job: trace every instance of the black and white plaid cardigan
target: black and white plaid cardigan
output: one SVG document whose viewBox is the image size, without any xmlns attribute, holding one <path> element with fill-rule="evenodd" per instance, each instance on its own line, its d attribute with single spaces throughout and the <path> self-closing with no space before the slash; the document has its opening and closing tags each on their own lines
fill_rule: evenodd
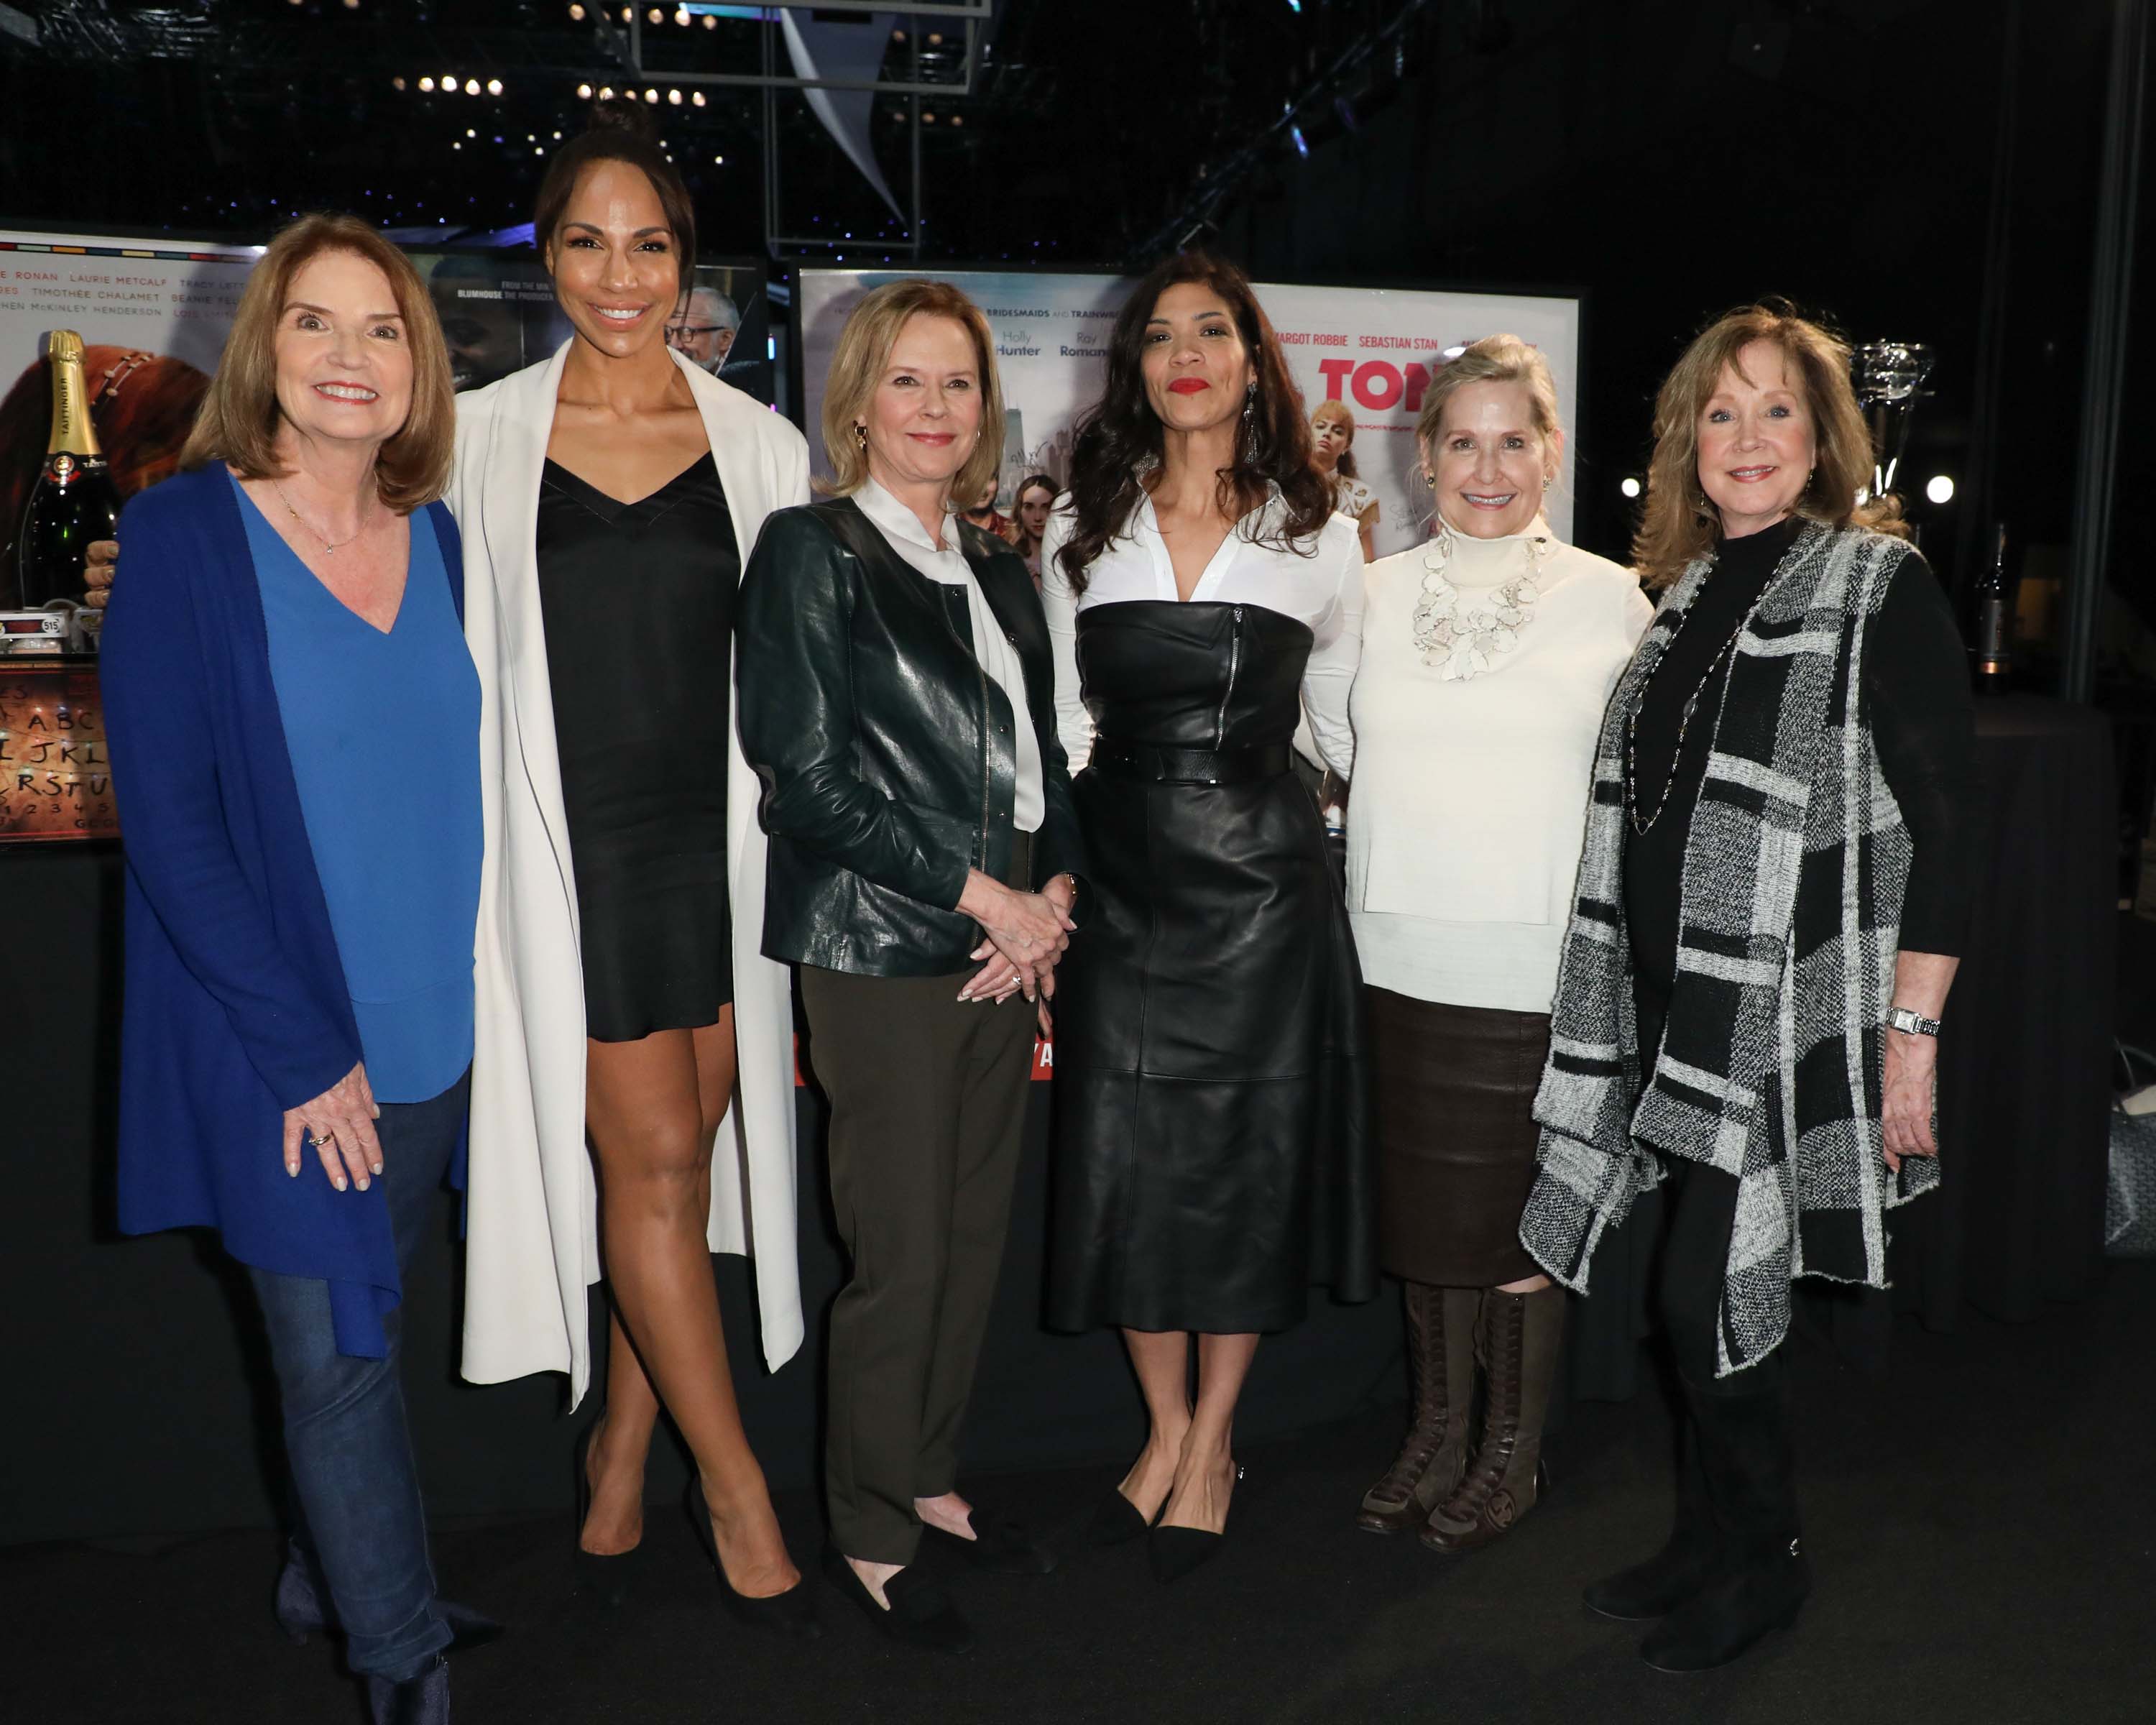
<svg viewBox="0 0 2156 1725">
<path fill-rule="evenodd" d="M 1784 556 L 1736 649 L 1685 854 L 1676 981 L 1653 1081 L 1643 1089 L 1623 890 L 1625 721 L 1713 566 L 1711 557 L 1694 562 L 1672 587 L 1609 702 L 1600 735 L 1584 846 L 1553 1011 L 1551 1052 L 1536 1101 L 1540 1168 L 1518 1230 L 1523 1245 L 1558 1281 L 1584 1292 L 1596 1243 L 1661 1177 L 1654 1150 L 1697 1159 L 1739 1178 L 1739 1194 L 1719 1317 L 1719 1375 L 1757 1363 L 1786 1336 L 1794 1276 L 1886 1285 L 1885 1211 L 1937 1183 L 1936 1160 L 1905 1158 L 1898 1179 L 1884 1165 L 1881 1111 L 1883 1017 L 1892 999 L 1911 842 L 1881 770 L 1861 697 L 1866 633 L 1909 547 L 1886 535 L 1807 523 Z"/>
</svg>

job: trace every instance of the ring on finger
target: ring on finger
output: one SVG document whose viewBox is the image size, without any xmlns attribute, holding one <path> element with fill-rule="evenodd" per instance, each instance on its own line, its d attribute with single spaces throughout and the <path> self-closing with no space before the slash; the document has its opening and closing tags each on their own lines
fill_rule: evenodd
<svg viewBox="0 0 2156 1725">
<path fill-rule="evenodd" d="M 310 1136 L 310 1142 L 314 1147 L 320 1149 L 333 1141 L 336 1134 L 332 1132 L 319 1136 Z"/>
</svg>

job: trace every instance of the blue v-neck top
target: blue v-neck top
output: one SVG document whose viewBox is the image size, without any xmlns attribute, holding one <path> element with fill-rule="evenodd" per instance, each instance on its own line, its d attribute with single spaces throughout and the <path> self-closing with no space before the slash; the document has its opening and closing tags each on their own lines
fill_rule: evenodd
<svg viewBox="0 0 2156 1725">
<path fill-rule="evenodd" d="M 482 834 L 477 744 L 480 692 L 431 525 L 411 517 L 408 573 L 398 612 L 386 633 L 352 611 L 305 565 L 244 490 L 227 476 L 239 499 L 267 629 L 270 670 L 300 801 L 373 1094 L 380 1102 L 424 1101 L 452 1086 L 470 1061 L 473 1047 L 473 962 Z"/>
<path fill-rule="evenodd" d="M 209 1226 L 237 1260 L 274 1273 L 324 1280 L 340 1353 L 381 1358 L 388 1347 L 383 1320 L 400 1302 L 401 1281 L 384 1181 L 337 1193 L 311 1158 L 288 1178 L 280 1154 L 283 1112 L 321 1094 L 365 1056 L 318 867 L 321 855 L 300 803 L 295 762 L 270 662 L 264 592 L 246 526 L 248 506 L 218 465 L 180 473 L 131 500 L 119 523 L 123 567 L 103 636 L 100 680 L 125 850 L 125 963 L 116 1183 L 119 1225 L 126 1233 Z M 455 522 L 439 501 L 412 514 L 413 540 L 423 556 L 438 552 L 452 609 L 461 614 L 461 556 Z M 478 772 L 476 737 L 440 740 L 428 772 L 459 786 Z M 476 890 L 476 857 L 452 870 L 437 859 L 425 870 L 436 889 L 469 905 Z M 388 828 L 415 815 L 421 785 L 411 783 Z"/>
</svg>

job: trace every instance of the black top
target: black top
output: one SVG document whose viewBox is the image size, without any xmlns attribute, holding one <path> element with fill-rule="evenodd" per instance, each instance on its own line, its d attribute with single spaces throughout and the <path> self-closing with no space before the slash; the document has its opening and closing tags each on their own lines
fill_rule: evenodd
<svg viewBox="0 0 2156 1725">
<path fill-rule="evenodd" d="M 1903 950 L 1958 955 L 1965 936 L 1974 887 L 1981 811 L 1974 740 L 1974 716 L 1964 647 L 1945 594 L 1920 555 L 1912 551 L 1899 567 L 1866 637 L 1862 693 L 1883 773 L 1900 809 L 1914 849 L 1899 934 Z M 1636 726 L 1636 805 L 1643 819 L 1652 812 L 1671 773 L 1684 703 L 1758 599 L 1803 523 L 1795 516 L 1760 532 L 1719 544 L 1715 565 L 1644 692 Z M 1666 996 L 1674 982 L 1683 860 L 1732 653 L 1716 668 L 1687 731 L 1666 810 L 1644 836 L 1626 827 L 1625 906 L 1636 976 L 1644 992 Z"/>
<path fill-rule="evenodd" d="M 729 507 L 715 466 L 707 454 L 646 497 L 624 505 L 550 459 L 545 464 L 536 526 L 536 558 L 558 756 L 579 909 L 588 1034 L 601 1040 L 634 1040 L 655 1030 L 710 1024 L 732 996 L 726 887 L 726 809 L 732 632 L 741 566 Z"/>
</svg>

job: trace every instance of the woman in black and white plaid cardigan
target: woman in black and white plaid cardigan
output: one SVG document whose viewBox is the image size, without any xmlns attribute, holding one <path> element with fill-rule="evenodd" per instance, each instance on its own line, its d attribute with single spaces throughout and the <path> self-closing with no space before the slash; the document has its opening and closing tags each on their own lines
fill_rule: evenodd
<svg viewBox="0 0 2156 1725">
<path fill-rule="evenodd" d="M 1968 918 L 1974 794 L 1973 716 L 1953 614 L 1887 498 L 1859 503 L 1871 454 L 1840 341 L 1782 309 L 1757 306 L 1723 318 L 1696 339 L 1660 392 L 1649 494 L 1634 558 L 1663 601 L 1604 719 L 1584 855 L 1553 1014 L 1552 1052 L 1537 1101 L 1540 1169 L 1520 1227 L 1522 1243 L 1558 1281 L 1584 1291 L 1594 1245 L 1640 1192 L 1663 1183 L 1669 1222 L 1657 1296 L 1686 1404 L 1676 1531 L 1657 1557 L 1589 1589 L 1589 1604 L 1621 1620 L 1660 1620 L 1641 1652 L 1664 1670 L 1720 1666 L 1796 1615 L 1810 1584 L 1799 1542 L 1782 1352 L 1795 1276 L 1884 1285 L 1887 1210 L 1938 1183 L 1933 1119 L 1935 1037 Z"/>
</svg>

